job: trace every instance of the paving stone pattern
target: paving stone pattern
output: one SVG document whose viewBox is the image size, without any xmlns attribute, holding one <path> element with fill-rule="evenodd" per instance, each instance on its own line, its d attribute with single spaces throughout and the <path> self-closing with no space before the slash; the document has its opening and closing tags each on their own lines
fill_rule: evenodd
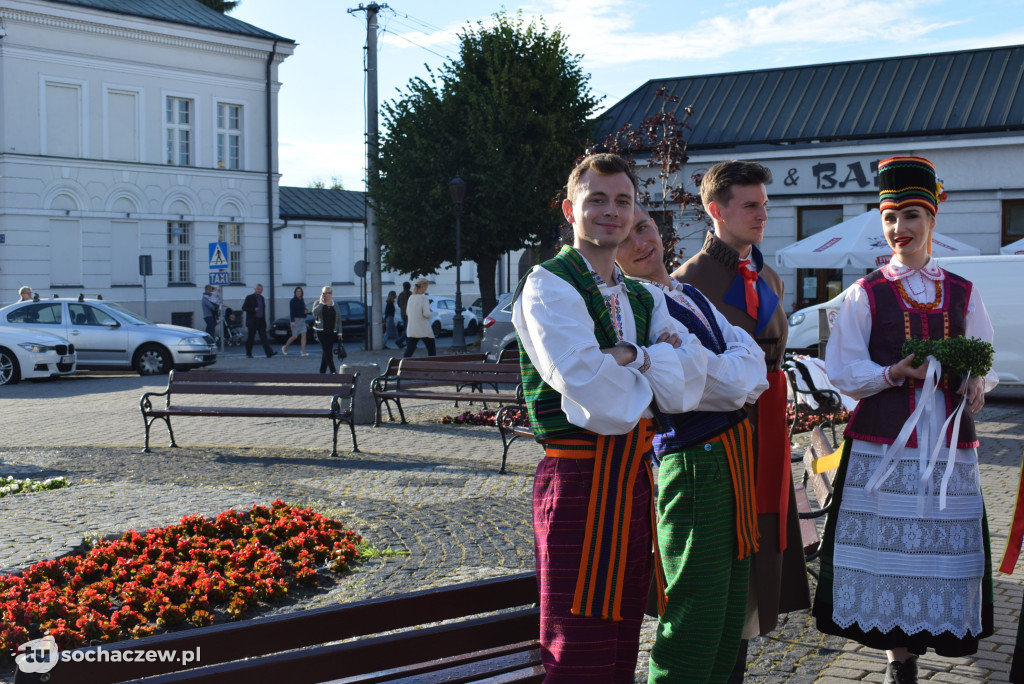
<svg viewBox="0 0 1024 684">
<path fill-rule="evenodd" d="M 530 503 L 532 473 L 541 452 L 536 444 L 521 440 L 511 448 L 507 475 L 499 475 L 501 444 L 495 428 L 441 425 L 438 418 L 464 410 L 436 402 L 406 402 L 408 425 L 356 426 L 361 453 L 353 455 L 346 427 L 338 433 L 342 458 L 330 459 L 330 423 L 303 419 L 183 419 L 173 422 L 179 449 L 169 449 L 162 424 L 153 425 L 152 453 L 142 455 L 143 423 L 138 406 L 142 392 L 163 389 L 167 380 L 114 373 L 84 373 L 57 381 L 0 387 L 0 475 L 39 478 L 65 474 L 74 484 L 69 489 L 0 498 L 0 572 L 18 572 L 32 563 L 81 550 L 83 539 L 169 524 L 190 513 L 211 515 L 230 507 L 243 508 L 280 498 L 293 503 L 312 503 L 340 518 L 379 548 L 402 552 L 374 560 L 314 598 L 278 610 L 291 610 L 374 597 L 533 569 Z M 746 682 L 882 682 L 885 655 L 818 632 L 806 611 L 782 616 L 778 630 L 750 643 Z M 993 535 L 994 563 L 1001 558 L 1014 502 L 1024 436 L 1024 391 L 997 391 L 980 417 L 982 476 Z M 996 635 L 983 642 L 978 655 L 954 660 L 928 656 L 921 659 L 921 681 L 950 682 L 1006 681 L 1021 602 L 1023 572 L 996 578 Z M 215 370 L 315 372 L 320 361 L 316 355 L 249 359 L 231 351 L 219 360 Z M 654 639 L 656 621 L 646 620 L 636 681 L 646 681 L 648 651 Z M 388 354 L 350 350 L 349 363 L 385 367 Z"/>
</svg>

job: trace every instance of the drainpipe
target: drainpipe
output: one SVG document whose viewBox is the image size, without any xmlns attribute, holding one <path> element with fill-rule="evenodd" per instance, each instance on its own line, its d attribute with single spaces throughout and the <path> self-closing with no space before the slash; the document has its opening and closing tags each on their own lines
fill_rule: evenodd
<svg viewBox="0 0 1024 684">
<path fill-rule="evenodd" d="M 274 214 L 273 191 L 274 182 L 272 120 L 272 66 L 276 51 L 277 39 L 275 39 L 268 57 L 266 65 L 266 121 L 267 185 L 269 278 L 268 282 L 269 290 L 269 313 L 268 320 L 272 322 L 275 318 L 275 288 L 274 237 Z"/>
</svg>

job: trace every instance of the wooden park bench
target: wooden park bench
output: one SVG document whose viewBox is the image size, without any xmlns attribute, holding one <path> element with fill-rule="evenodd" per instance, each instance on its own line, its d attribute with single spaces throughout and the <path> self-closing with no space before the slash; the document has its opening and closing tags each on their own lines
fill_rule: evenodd
<svg viewBox="0 0 1024 684">
<path fill-rule="evenodd" d="M 521 437 L 533 439 L 534 435 L 527 419 L 527 424 L 521 424 L 528 413 L 522 386 L 517 387 L 517 398 L 515 403 L 500 407 L 496 414 L 495 419 L 503 445 L 502 459 L 500 473 L 505 474 L 508 451 L 511 445 L 515 440 Z"/>
<path fill-rule="evenodd" d="M 333 423 L 333 445 L 331 456 L 337 457 L 338 429 L 342 423 L 348 423 L 352 435 L 353 451 L 358 453 L 353 414 L 353 404 L 357 374 L 240 373 L 225 373 L 204 371 L 188 372 L 171 371 L 166 389 L 161 392 L 147 392 L 141 397 L 140 406 L 145 425 L 145 445 L 143 452 L 150 452 L 150 429 L 153 422 L 159 419 L 165 422 L 172 447 L 177 447 L 171 424 L 171 417 L 193 416 L 220 417 L 327 418 Z M 323 397 L 323 404 L 317 407 L 297 406 L 288 399 L 297 397 Z M 238 400 L 226 401 L 213 397 L 262 397 L 257 405 L 238 406 Z M 182 396 L 204 395 L 201 404 L 182 404 Z M 157 397 L 165 397 L 164 402 L 152 401 Z"/>
<path fill-rule="evenodd" d="M 265 682 L 308 684 L 331 681 L 416 683 L 486 681 L 501 682 L 541 682 L 544 674 L 540 659 L 538 591 L 534 573 L 526 573 L 352 603 L 179 631 L 61 653 L 61 660 L 46 674 L 17 672 L 14 684 L 112 684 L 147 677 L 146 684 L 253 684 Z M 177 657 L 148 659 L 137 657 L 172 653 Z"/>
<path fill-rule="evenodd" d="M 800 521 L 801 536 L 806 560 L 814 560 L 820 552 L 820 535 L 815 519 L 828 514 L 831 508 L 835 467 L 822 471 L 822 465 L 819 461 L 833 453 L 838 445 L 834 445 L 826 435 L 822 423 L 812 428 L 810 445 L 806 448 L 802 461 L 804 466 L 801 481 L 795 484 L 796 507 Z M 812 507 L 808 494 L 808 487 L 814 494 L 815 506 Z"/>
<path fill-rule="evenodd" d="M 481 359 L 468 361 L 459 357 L 455 360 L 432 357 L 401 359 L 393 369 L 390 363 L 387 372 L 371 381 L 371 391 L 376 407 L 374 427 L 380 425 L 383 405 L 387 407 L 390 420 L 394 420 L 390 404 L 394 402 L 403 424 L 407 423 L 400 400 L 405 399 L 438 400 L 455 402 L 477 400 L 501 404 L 516 401 L 515 388 L 521 383 L 519 363 L 499 363 L 487 362 L 484 354 Z"/>
</svg>

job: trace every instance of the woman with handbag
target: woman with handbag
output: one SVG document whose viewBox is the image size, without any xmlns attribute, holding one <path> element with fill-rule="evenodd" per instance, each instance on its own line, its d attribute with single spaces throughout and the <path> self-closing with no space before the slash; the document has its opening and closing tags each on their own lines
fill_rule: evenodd
<svg viewBox="0 0 1024 684">
<path fill-rule="evenodd" d="M 322 348 L 322 356 L 320 368 L 320 373 L 337 373 L 333 355 L 336 344 L 340 344 L 342 339 L 341 312 L 334 300 L 331 286 L 324 286 L 320 297 L 313 306 L 312 312 L 315 317 L 314 329 Z"/>
</svg>

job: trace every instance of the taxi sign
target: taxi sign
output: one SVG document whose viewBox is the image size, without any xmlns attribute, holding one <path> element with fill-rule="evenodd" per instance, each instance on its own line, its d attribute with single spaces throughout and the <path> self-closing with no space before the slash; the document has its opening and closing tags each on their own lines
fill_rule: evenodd
<svg viewBox="0 0 1024 684">
<path fill-rule="evenodd" d="M 225 271 L 220 271 L 218 272 L 211 272 L 209 275 L 209 285 L 230 285 L 229 273 Z"/>
</svg>

